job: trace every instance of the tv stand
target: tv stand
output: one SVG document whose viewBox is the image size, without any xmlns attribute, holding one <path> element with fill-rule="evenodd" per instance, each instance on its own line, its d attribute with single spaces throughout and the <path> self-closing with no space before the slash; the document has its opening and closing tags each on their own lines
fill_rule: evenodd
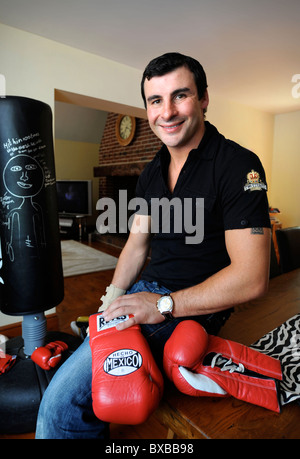
<svg viewBox="0 0 300 459">
<path fill-rule="evenodd" d="M 81 241 L 84 236 L 86 235 L 87 231 L 87 215 L 77 215 L 63 214 L 59 214 L 59 227 L 60 235 L 61 239 L 73 239 Z"/>
</svg>

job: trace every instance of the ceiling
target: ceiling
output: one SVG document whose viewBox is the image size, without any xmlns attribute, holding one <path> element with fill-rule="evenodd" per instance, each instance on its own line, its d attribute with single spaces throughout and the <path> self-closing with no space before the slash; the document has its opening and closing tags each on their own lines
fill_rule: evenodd
<svg viewBox="0 0 300 459">
<path fill-rule="evenodd" d="M 294 0 L 84 0 L 0 0 L 0 22 L 133 67 L 142 71 L 150 59 L 168 51 L 179 51 L 197 58 L 203 65 L 207 74 L 210 94 L 224 97 L 272 113 L 288 112 L 300 109 L 300 89 L 298 97 L 294 97 L 292 77 L 300 72 L 300 48 L 299 44 L 300 12 L 300 0 Z"/>
</svg>

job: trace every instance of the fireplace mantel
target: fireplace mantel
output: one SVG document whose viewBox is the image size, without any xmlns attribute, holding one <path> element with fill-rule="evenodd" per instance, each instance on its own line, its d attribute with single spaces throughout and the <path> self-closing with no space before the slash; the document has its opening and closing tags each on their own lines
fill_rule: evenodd
<svg viewBox="0 0 300 459">
<path fill-rule="evenodd" d="M 150 161 L 129 162 L 117 163 L 94 167 L 94 177 L 101 177 L 124 176 L 139 176 L 145 167 Z"/>
</svg>

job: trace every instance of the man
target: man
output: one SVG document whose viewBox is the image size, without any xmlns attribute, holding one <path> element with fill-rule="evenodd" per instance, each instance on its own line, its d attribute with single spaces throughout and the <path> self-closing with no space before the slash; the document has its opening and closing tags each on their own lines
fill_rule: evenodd
<svg viewBox="0 0 300 459">
<path fill-rule="evenodd" d="M 146 107 L 150 127 L 165 145 L 141 175 L 137 187 L 137 196 L 146 200 L 149 205 L 149 212 L 136 212 L 128 240 L 119 258 L 112 282 L 104 299 L 105 309 L 103 315 L 106 321 L 129 313 L 132 318 L 116 326 L 121 330 L 139 323 L 157 360 L 161 358 L 164 344 L 180 320 L 191 318 L 200 322 L 209 333 L 217 333 L 222 325 L 229 316 L 233 306 L 264 294 L 267 290 L 269 273 L 270 228 L 264 171 L 257 156 L 220 135 L 214 126 L 204 120 L 209 101 L 205 72 L 201 65 L 192 58 L 176 53 L 169 53 L 151 61 L 145 70 L 142 82 L 142 94 Z M 42 400 L 37 427 L 37 438 L 88 438 L 106 436 L 108 427 L 93 415 L 91 404 L 91 356 L 87 339 L 55 375 Z M 187 198 L 192 199 L 193 216 L 197 218 L 197 198 L 204 198 L 204 236 L 202 242 L 187 243 L 187 233 L 184 229 L 178 233 L 171 224 L 169 233 L 164 233 L 161 225 L 154 235 L 151 231 L 151 205 L 154 198 L 164 198 L 171 200 L 177 197 L 184 207 Z M 141 281 L 135 282 L 144 266 L 151 245 L 151 261 L 141 275 Z M 167 295 L 167 306 L 162 300 L 162 295 Z"/>
</svg>

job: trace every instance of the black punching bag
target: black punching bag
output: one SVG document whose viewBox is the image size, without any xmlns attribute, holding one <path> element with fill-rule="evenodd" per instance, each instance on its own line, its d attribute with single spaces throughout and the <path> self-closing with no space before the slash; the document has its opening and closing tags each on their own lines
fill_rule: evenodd
<svg viewBox="0 0 300 459">
<path fill-rule="evenodd" d="M 64 290 L 58 215 L 52 129 L 52 109 L 46 104 L 36 100 L 15 96 L 0 97 L 0 220 L 1 226 L 0 235 L 1 241 L 0 252 L 0 309 L 4 314 L 25 316 L 45 311 L 59 304 L 63 300 Z"/>
</svg>

